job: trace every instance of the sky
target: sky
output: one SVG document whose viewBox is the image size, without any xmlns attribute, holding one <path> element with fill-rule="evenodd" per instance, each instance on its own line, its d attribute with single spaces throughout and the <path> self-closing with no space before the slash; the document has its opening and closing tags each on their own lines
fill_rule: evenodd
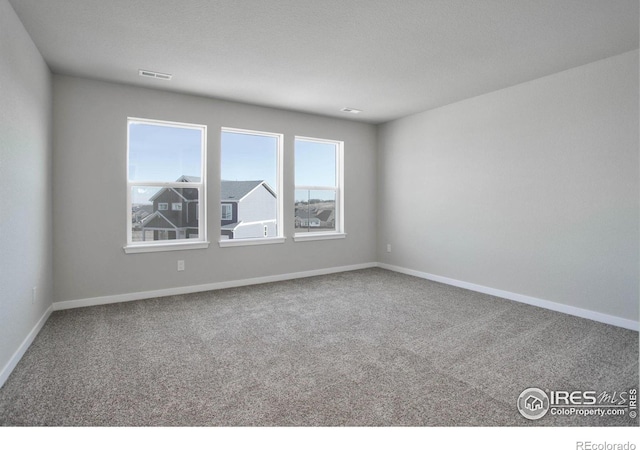
<svg viewBox="0 0 640 450">
<path fill-rule="evenodd" d="M 129 130 L 129 181 L 161 181 L 165 182 L 176 181 L 181 175 L 201 176 L 201 130 L 136 123 L 131 123 Z"/>
<path fill-rule="evenodd" d="M 277 138 L 272 136 L 256 135 L 223 131 L 221 138 L 221 179 L 233 181 L 265 180 L 275 192 L 277 188 L 276 178 L 277 174 Z"/>
<path fill-rule="evenodd" d="M 129 181 L 149 181 L 151 186 L 156 182 L 176 181 L 181 175 L 201 176 L 201 130 L 142 123 L 131 123 L 129 130 Z M 227 131 L 223 131 L 221 137 L 221 179 L 226 180 L 265 180 L 275 191 L 277 188 L 277 138 L 272 136 L 254 135 Z M 295 185 L 335 187 L 336 179 L 336 153 L 334 144 L 328 143 L 296 140 L 295 149 Z M 157 188 L 133 187 L 132 203 L 148 203 L 148 199 L 157 192 Z M 316 191 L 311 193 L 311 198 L 333 199 L 333 191 Z M 296 190 L 296 200 L 309 200 L 309 191 Z"/>
</svg>

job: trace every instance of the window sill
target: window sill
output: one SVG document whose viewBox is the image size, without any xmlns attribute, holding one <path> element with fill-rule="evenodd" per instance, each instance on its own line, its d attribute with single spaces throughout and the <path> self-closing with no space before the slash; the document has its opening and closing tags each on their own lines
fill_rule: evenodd
<svg viewBox="0 0 640 450">
<path fill-rule="evenodd" d="M 320 232 L 316 233 L 310 232 L 308 233 L 300 234 L 295 234 L 293 239 L 296 242 L 312 241 L 321 240 L 342 239 L 346 238 L 346 233 L 322 233 Z"/>
<path fill-rule="evenodd" d="M 191 243 L 185 242 L 156 244 L 138 245 L 130 245 L 123 247 L 126 254 L 134 253 L 148 253 L 152 252 L 175 251 L 182 250 L 205 249 L 209 247 L 209 242 L 205 241 L 199 241 Z"/>
<path fill-rule="evenodd" d="M 273 238 L 263 238 L 235 239 L 223 240 L 219 241 L 219 247 L 232 247 L 243 246 L 258 245 L 277 244 L 284 243 L 286 239 L 285 237 L 277 237 Z"/>
</svg>

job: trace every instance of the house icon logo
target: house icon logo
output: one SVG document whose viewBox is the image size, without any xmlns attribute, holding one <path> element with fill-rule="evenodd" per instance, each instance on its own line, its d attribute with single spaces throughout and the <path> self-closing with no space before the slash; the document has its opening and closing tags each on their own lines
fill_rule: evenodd
<svg viewBox="0 0 640 450">
<path fill-rule="evenodd" d="M 525 406 L 531 411 L 535 411 L 539 410 L 543 408 L 543 402 L 539 398 L 532 395 L 529 395 L 525 401 Z"/>
<path fill-rule="evenodd" d="M 522 392 L 518 398 L 517 405 L 519 411 L 522 416 L 530 420 L 537 420 L 545 416 L 549 409 L 549 399 L 546 393 L 540 389 L 536 388 L 527 388 Z"/>
</svg>

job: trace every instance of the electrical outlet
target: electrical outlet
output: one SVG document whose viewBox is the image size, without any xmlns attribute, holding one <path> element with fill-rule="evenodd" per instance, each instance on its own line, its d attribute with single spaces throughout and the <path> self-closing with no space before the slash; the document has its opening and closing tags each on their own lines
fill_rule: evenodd
<svg viewBox="0 0 640 450">
<path fill-rule="evenodd" d="M 37 295 L 37 288 L 35 285 L 32 289 L 32 304 L 34 304 L 36 303 Z"/>
<path fill-rule="evenodd" d="M 185 261 L 183 260 L 178 260 L 177 263 L 177 270 L 180 271 L 184 271 L 185 269 Z"/>
<path fill-rule="evenodd" d="M 391 244 L 387 244 L 387 252 L 390 253 L 391 253 L 392 249 L 391 251 Z"/>
</svg>

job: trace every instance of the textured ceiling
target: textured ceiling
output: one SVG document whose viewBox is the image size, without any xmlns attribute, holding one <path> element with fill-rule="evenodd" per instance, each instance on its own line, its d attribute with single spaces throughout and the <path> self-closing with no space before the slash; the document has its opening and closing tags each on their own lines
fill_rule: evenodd
<svg viewBox="0 0 640 450">
<path fill-rule="evenodd" d="M 53 72 L 68 74 L 377 123 L 496 90 L 638 48 L 638 0 L 167 0 L 9 0 Z M 138 68 L 172 73 L 173 81 L 139 78 Z M 343 106 L 364 110 L 357 116 L 339 112 Z"/>
</svg>

